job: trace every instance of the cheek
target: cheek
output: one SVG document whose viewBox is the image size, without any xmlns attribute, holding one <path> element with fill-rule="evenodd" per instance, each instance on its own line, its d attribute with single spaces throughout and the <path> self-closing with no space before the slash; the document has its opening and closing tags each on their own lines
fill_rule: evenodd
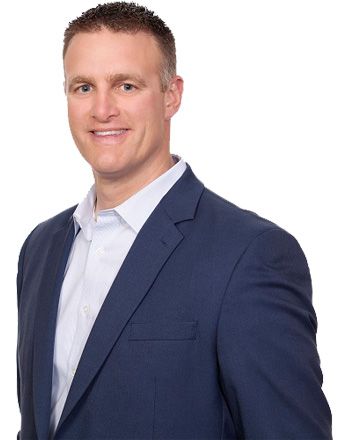
<svg viewBox="0 0 348 440">
<path fill-rule="evenodd" d="M 150 96 L 137 103 L 133 108 L 133 115 L 135 123 L 144 126 L 142 127 L 149 130 L 152 132 L 160 130 L 163 124 L 164 120 L 164 107 L 163 100 L 155 96 Z"/>
<path fill-rule="evenodd" d="M 132 103 L 133 113 L 136 114 L 139 120 L 152 119 L 158 119 L 162 117 L 164 113 L 164 98 L 162 94 L 154 93 L 147 93 L 149 94 L 144 94 L 141 98 L 136 100 Z"/>
<path fill-rule="evenodd" d="M 72 101 L 68 101 L 68 117 L 70 125 L 72 128 L 77 129 L 79 128 L 79 124 L 83 124 L 81 123 L 86 120 L 87 109 L 84 107 L 86 107 L 85 103 L 78 102 Z"/>
</svg>

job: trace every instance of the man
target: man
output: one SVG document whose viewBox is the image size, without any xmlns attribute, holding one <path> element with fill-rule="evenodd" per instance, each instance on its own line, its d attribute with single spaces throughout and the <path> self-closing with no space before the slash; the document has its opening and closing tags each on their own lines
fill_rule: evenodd
<svg viewBox="0 0 348 440">
<path fill-rule="evenodd" d="M 83 201 L 38 225 L 25 240 L 19 256 L 17 283 L 19 314 L 18 354 L 18 394 L 22 420 L 19 438 L 24 439 L 245 439 L 331 439 L 331 412 L 321 389 L 322 377 L 316 345 L 316 316 L 312 305 L 310 275 L 304 255 L 295 239 L 276 225 L 236 206 L 207 189 L 181 157 L 170 154 L 170 120 L 179 108 L 183 89 L 183 79 L 176 74 L 174 37 L 166 25 L 150 11 L 133 3 L 104 4 L 88 11 L 69 24 L 64 40 L 64 69 L 70 128 L 77 147 L 92 169 L 95 182 Z"/>
</svg>

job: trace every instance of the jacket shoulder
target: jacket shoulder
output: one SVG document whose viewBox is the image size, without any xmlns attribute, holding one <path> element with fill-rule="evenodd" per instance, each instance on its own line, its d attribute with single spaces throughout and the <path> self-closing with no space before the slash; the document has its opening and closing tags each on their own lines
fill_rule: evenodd
<svg viewBox="0 0 348 440">
<path fill-rule="evenodd" d="M 243 209 L 210 190 L 206 188 L 202 195 L 200 207 L 205 218 L 204 222 L 208 225 L 209 230 L 207 234 L 215 244 L 215 246 L 220 247 L 228 255 L 232 254 L 243 255 L 252 243 L 258 244 L 258 250 L 261 254 L 266 255 L 279 252 L 289 253 L 290 249 L 299 254 L 307 266 L 307 261 L 303 251 L 297 239 L 289 232 L 280 226 L 250 210 Z"/>
<path fill-rule="evenodd" d="M 224 233 L 231 236 L 237 234 L 240 238 L 244 237 L 246 239 L 249 237 L 251 239 L 258 235 L 273 229 L 284 231 L 280 226 L 250 210 L 244 209 L 229 201 L 207 188 L 203 191 L 200 205 L 201 211 L 205 216 L 209 217 L 209 223 L 222 233 Z"/>
<path fill-rule="evenodd" d="M 32 230 L 28 236 L 25 241 L 28 241 L 37 238 L 43 234 L 49 234 L 54 232 L 65 226 L 75 210 L 78 205 L 72 206 L 45 220 L 41 222 Z"/>
</svg>

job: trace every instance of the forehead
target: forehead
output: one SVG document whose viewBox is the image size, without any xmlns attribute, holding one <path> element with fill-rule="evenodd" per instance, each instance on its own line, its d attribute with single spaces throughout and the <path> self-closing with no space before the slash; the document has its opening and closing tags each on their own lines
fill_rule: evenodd
<svg viewBox="0 0 348 440">
<path fill-rule="evenodd" d="M 66 52 L 64 59 L 64 71 L 70 73 L 77 74 L 79 70 L 102 71 L 100 70 L 117 71 L 125 69 L 128 71 L 133 70 L 137 73 L 147 73 L 158 72 L 162 61 L 162 56 L 157 42 L 154 36 L 141 31 L 134 34 L 122 32 L 113 32 L 103 28 L 101 31 L 93 32 L 82 32 L 75 35 L 71 40 Z"/>
</svg>

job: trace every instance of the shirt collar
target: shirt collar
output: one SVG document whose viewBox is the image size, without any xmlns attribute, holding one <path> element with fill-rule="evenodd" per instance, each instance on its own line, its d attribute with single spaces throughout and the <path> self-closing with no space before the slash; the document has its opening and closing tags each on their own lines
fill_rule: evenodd
<svg viewBox="0 0 348 440">
<path fill-rule="evenodd" d="M 130 197 L 121 204 L 114 208 L 100 211 L 98 215 L 106 211 L 114 210 L 137 234 L 152 212 L 163 197 L 181 176 L 184 172 L 186 168 L 186 164 L 179 155 L 172 154 L 175 163 L 171 168 Z M 96 198 L 96 191 L 95 184 L 93 184 L 87 195 L 77 207 L 73 214 L 75 230 L 75 236 L 80 228 L 81 228 L 87 240 L 91 240 L 93 229 L 96 223 L 94 216 L 94 206 Z"/>
</svg>

